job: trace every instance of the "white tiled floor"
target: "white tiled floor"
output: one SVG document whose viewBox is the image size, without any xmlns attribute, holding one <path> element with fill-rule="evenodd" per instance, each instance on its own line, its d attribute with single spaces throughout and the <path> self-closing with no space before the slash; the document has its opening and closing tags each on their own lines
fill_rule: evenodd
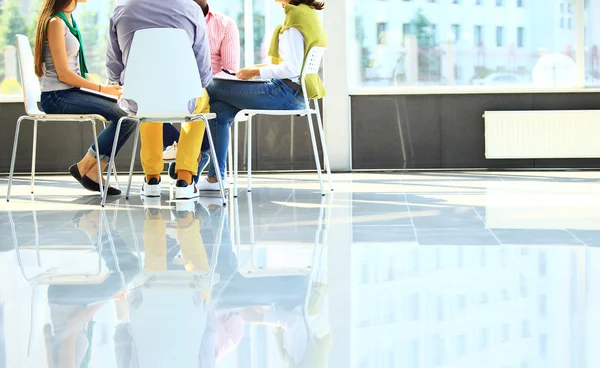
<svg viewBox="0 0 600 368">
<path fill-rule="evenodd" d="M 388 368 L 443 367 L 589 368 L 600 365 L 600 279 L 600 172 L 416 172 L 412 173 L 334 174 L 336 191 L 321 198 L 315 174 L 255 175 L 252 195 L 241 189 L 239 198 L 222 209 L 215 198 L 203 198 L 196 204 L 170 202 L 166 188 L 160 205 L 145 206 L 139 197 L 111 199 L 104 211 L 99 209 L 99 199 L 65 176 L 39 176 L 35 195 L 30 195 L 27 177 L 18 178 L 11 202 L 0 201 L 0 367 L 49 367 L 46 352 L 54 354 L 54 367 L 80 366 L 89 352 L 89 367 L 131 367 L 120 363 L 135 356 L 141 367 L 191 367 L 204 366 L 252 368 L 307 367 L 383 367 Z M 0 195 L 6 192 L 6 178 L 0 178 Z"/>
</svg>

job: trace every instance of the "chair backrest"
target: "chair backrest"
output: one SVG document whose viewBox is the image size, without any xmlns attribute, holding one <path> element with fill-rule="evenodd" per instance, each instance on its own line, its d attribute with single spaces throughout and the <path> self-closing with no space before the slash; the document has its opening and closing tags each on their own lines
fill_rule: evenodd
<svg viewBox="0 0 600 368">
<path fill-rule="evenodd" d="M 155 28 L 140 30 L 135 33 L 127 61 L 123 90 L 123 98 L 134 100 L 138 106 L 137 116 L 154 118 L 167 117 L 178 117 L 189 115 L 188 102 L 202 95 L 203 91 L 198 66 L 192 47 L 192 42 L 184 30 L 171 28 Z"/>
<path fill-rule="evenodd" d="M 33 53 L 27 36 L 21 34 L 17 34 L 16 38 L 18 54 L 18 60 L 23 91 L 24 102 L 26 113 L 30 115 L 41 114 L 37 104 L 40 100 L 41 94 L 41 90 L 39 80 L 35 72 L 35 67 Z"/>
<path fill-rule="evenodd" d="M 304 64 L 304 68 L 302 73 L 302 77 L 314 74 L 318 74 L 323 58 L 325 50 L 325 47 L 315 46 L 310 49 Z"/>
</svg>

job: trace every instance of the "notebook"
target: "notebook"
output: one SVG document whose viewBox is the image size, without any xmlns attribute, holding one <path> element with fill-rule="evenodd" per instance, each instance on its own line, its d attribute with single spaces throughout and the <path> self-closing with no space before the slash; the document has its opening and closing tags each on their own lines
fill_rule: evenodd
<svg viewBox="0 0 600 368">
<path fill-rule="evenodd" d="M 82 92 L 91 94 L 103 97 L 111 100 L 116 102 L 118 101 L 118 97 L 105 93 L 94 90 L 89 89 L 85 88 L 80 88 L 80 89 Z"/>
<path fill-rule="evenodd" d="M 269 79 L 263 79 L 257 78 L 249 80 L 243 80 L 238 78 L 234 75 L 231 75 L 224 72 L 219 72 L 213 76 L 214 79 L 231 80 L 241 82 L 248 82 L 261 83 L 268 82 L 271 80 Z"/>
</svg>

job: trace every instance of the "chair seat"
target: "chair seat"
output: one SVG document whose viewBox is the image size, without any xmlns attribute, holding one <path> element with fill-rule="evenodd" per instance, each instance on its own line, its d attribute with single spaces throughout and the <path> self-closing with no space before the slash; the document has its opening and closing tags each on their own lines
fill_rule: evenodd
<svg viewBox="0 0 600 368">
<path fill-rule="evenodd" d="M 292 116 L 294 115 L 305 116 L 309 113 L 314 114 L 318 113 L 313 109 L 289 110 L 272 110 L 250 109 L 245 109 L 240 111 L 237 115 L 239 116 L 260 115 L 283 116 Z"/>
<path fill-rule="evenodd" d="M 109 122 L 106 118 L 100 115 L 96 114 L 47 114 L 40 111 L 39 113 L 32 113 L 28 114 L 28 116 L 37 120 L 54 120 L 58 121 L 65 120 L 88 120 L 92 119 L 104 122 Z"/>
<path fill-rule="evenodd" d="M 198 118 L 203 117 L 208 120 L 215 119 L 217 114 L 211 113 L 206 113 L 204 114 L 198 114 L 179 116 L 175 117 L 173 116 L 157 114 L 158 115 L 145 114 L 145 116 L 133 115 L 129 116 L 134 119 L 137 119 L 143 122 L 151 122 L 155 121 L 175 123 L 180 123 L 190 121 L 194 121 L 201 120 Z"/>
</svg>

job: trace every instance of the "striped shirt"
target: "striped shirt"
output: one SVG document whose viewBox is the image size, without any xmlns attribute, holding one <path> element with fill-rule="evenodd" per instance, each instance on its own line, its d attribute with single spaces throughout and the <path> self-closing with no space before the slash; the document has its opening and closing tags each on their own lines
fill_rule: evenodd
<svg viewBox="0 0 600 368">
<path fill-rule="evenodd" d="M 233 19 L 221 13 L 213 11 L 209 8 L 209 12 L 205 17 L 206 22 L 211 54 L 211 61 L 213 74 L 217 74 L 223 69 L 230 71 L 238 71 L 240 67 L 240 40 L 239 31 L 236 24 Z"/>
</svg>

